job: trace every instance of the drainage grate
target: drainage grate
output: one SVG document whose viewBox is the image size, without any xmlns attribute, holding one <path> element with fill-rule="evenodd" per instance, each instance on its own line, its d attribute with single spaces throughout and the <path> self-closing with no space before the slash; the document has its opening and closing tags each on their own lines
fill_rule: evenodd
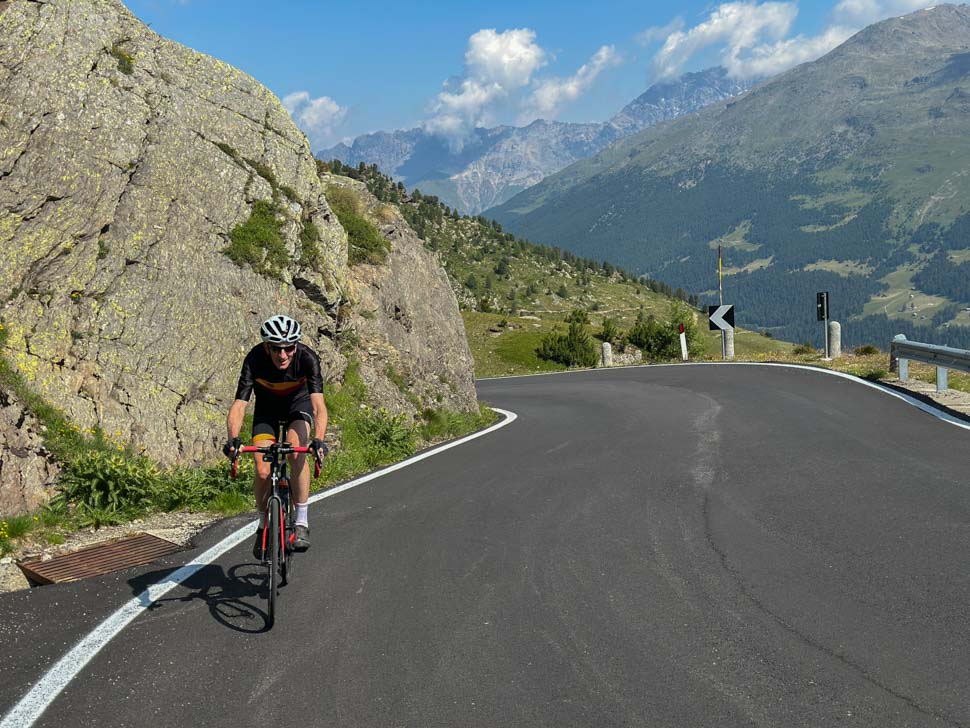
<svg viewBox="0 0 970 728">
<path fill-rule="evenodd" d="M 29 580 L 37 584 L 49 584 L 73 581 L 83 578 L 105 574 L 134 566 L 143 565 L 163 556 L 177 551 L 181 548 L 175 543 L 143 533 L 108 543 L 96 545 L 44 561 L 37 560 L 18 564 Z"/>
</svg>

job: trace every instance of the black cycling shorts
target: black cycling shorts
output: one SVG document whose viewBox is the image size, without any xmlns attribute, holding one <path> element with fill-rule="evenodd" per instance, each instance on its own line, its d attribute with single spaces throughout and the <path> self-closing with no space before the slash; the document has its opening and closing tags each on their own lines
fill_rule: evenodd
<svg viewBox="0 0 970 728">
<path fill-rule="evenodd" d="M 293 422 L 302 420 L 312 425 L 313 420 L 312 415 L 313 410 L 310 396 L 293 400 L 288 407 L 261 406 L 258 401 L 253 418 L 253 442 L 271 440 L 275 442 L 280 422 L 285 422 L 286 426 Z"/>
</svg>

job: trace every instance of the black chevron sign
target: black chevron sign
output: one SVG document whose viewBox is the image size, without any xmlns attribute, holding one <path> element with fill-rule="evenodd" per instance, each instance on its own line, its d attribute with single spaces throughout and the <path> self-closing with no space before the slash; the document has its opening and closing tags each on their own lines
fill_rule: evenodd
<svg viewBox="0 0 970 728">
<path fill-rule="evenodd" d="M 709 320 L 709 326 L 710 330 L 724 330 L 726 331 L 735 329 L 734 320 L 734 309 L 733 305 L 722 305 L 718 306 L 708 306 Z"/>
</svg>

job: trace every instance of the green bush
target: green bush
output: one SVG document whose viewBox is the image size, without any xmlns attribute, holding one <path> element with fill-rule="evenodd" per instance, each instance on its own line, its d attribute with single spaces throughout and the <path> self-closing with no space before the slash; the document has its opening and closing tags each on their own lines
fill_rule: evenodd
<svg viewBox="0 0 970 728">
<path fill-rule="evenodd" d="M 147 510 L 154 504 L 159 482 L 160 470 L 156 464 L 144 457 L 133 458 L 122 452 L 111 453 L 99 450 L 87 450 L 77 455 L 71 462 L 60 480 L 61 498 L 91 510 L 108 514 L 128 514 Z"/>
<path fill-rule="evenodd" d="M 409 426 L 403 414 L 391 415 L 384 407 L 376 410 L 368 407 L 361 410 L 354 424 L 359 443 L 364 446 L 365 456 L 370 465 L 379 465 L 409 456 L 416 450 L 415 431 Z"/>
<path fill-rule="evenodd" d="M 858 356 L 876 355 L 881 353 L 879 349 L 872 345 L 867 344 L 856 348 L 853 353 Z"/>
<path fill-rule="evenodd" d="M 585 310 L 576 308 L 571 310 L 571 311 L 565 318 L 565 322 L 568 323 L 589 324 L 590 322 L 588 314 Z"/>
<path fill-rule="evenodd" d="M 659 323 L 655 318 L 650 317 L 645 320 L 637 322 L 627 334 L 627 340 L 642 351 L 645 358 L 655 361 L 671 359 L 680 355 L 678 336 L 672 325 Z"/>
<path fill-rule="evenodd" d="M 601 331 L 597 336 L 597 338 L 604 342 L 608 342 L 612 344 L 618 343 L 621 337 L 621 333 L 614 319 L 610 318 L 606 318 L 603 322 Z"/>
<path fill-rule="evenodd" d="M 282 232 L 282 222 L 279 217 L 280 209 L 275 203 L 264 200 L 257 200 L 247 222 L 236 226 L 230 233 L 230 245 L 221 251 L 239 266 L 249 265 L 258 273 L 280 279 L 290 260 Z"/>
<path fill-rule="evenodd" d="M 363 216 L 360 200 L 352 190 L 343 187 L 329 186 L 325 193 L 327 200 L 348 236 L 349 252 L 349 261 L 351 265 L 363 263 L 378 264 L 385 263 L 391 246 L 381 234 L 377 227 Z"/>
<path fill-rule="evenodd" d="M 792 349 L 792 353 L 796 355 L 813 355 L 817 353 L 811 342 L 807 341 L 797 345 Z"/>
<path fill-rule="evenodd" d="M 700 353 L 702 346 L 694 317 L 689 306 L 681 301 L 671 301 L 668 310 L 668 322 L 661 323 L 652 317 L 645 319 L 641 317 L 627 335 L 627 340 L 642 351 L 645 358 L 652 361 L 661 361 L 681 358 L 678 325 L 683 325 L 687 343 L 689 356 L 694 357 Z"/>
<path fill-rule="evenodd" d="M 239 476 L 234 480 L 230 477 L 228 461 L 204 468 L 178 468 L 163 472 L 154 502 L 158 509 L 168 511 L 180 509 L 201 510 L 212 508 L 214 503 L 224 500 L 233 501 L 241 497 L 251 508 L 251 476 L 254 469 L 253 458 L 248 457 L 239 460 Z M 222 512 L 226 510 L 224 505 L 215 509 Z"/>
<path fill-rule="evenodd" d="M 568 331 L 564 336 L 555 331 L 543 337 L 536 353 L 539 358 L 560 363 L 566 366 L 590 367 L 596 365 L 598 358 L 596 347 L 591 338 L 581 324 L 574 322 L 569 325 Z"/>
</svg>

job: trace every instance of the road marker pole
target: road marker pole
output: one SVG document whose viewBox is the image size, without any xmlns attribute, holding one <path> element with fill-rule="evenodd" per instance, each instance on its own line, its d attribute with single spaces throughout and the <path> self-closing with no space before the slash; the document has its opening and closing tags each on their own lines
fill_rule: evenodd
<svg viewBox="0 0 970 728">
<path fill-rule="evenodd" d="M 720 244 L 718 247 L 718 280 L 719 306 L 723 305 L 722 272 L 722 248 Z M 721 334 L 722 354 L 722 360 L 727 360 L 727 343 L 726 332 L 723 328 L 720 333 Z"/>
<path fill-rule="evenodd" d="M 688 360 L 688 353 L 686 339 L 685 329 L 684 324 L 679 324 L 679 334 L 680 344 L 683 362 Z"/>
</svg>

